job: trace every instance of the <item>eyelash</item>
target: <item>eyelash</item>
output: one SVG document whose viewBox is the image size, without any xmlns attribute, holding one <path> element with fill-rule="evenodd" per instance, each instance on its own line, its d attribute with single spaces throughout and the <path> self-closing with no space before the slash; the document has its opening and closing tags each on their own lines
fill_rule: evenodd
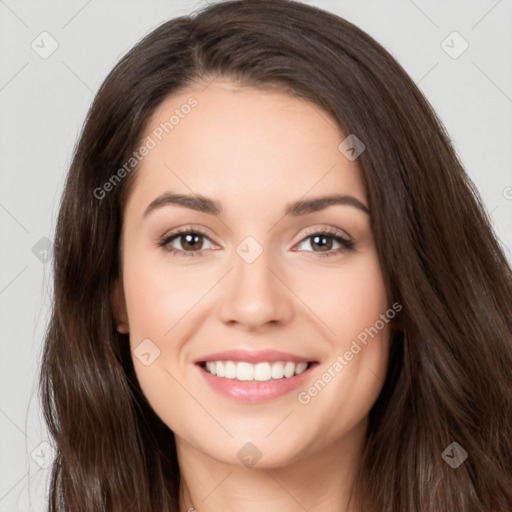
<svg viewBox="0 0 512 512">
<path fill-rule="evenodd" d="M 356 243 L 339 235 L 337 231 L 328 229 L 324 229 L 319 231 L 311 231 L 305 234 L 299 243 L 299 244 L 315 235 L 326 236 L 332 238 L 343 246 L 342 248 L 325 252 L 305 251 L 308 252 L 312 252 L 321 257 L 326 257 L 338 255 L 344 250 L 350 251 L 354 249 Z M 184 256 L 186 257 L 201 256 L 204 251 L 187 251 L 166 247 L 169 243 L 180 235 L 193 234 L 198 234 L 209 239 L 208 235 L 200 229 L 196 228 L 185 228 L 170 235 L 166 235 L 160 239 L 158 245 L 174 255 Z"/>
</svg>

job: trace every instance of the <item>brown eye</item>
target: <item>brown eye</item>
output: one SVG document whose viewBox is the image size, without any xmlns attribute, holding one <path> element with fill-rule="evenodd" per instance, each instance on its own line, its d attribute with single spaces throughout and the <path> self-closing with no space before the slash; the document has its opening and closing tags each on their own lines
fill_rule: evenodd
<svg viewBox="0 0 512 512">
<path fill-rule="evenodd" d="M 323 251 L 328 251 L 332 249 L 333 241 L 333 237 L 329 236 L 321 235 L 317 235 L 310 237 L 311 239 L 311 246 L 314 247 L 320 247 L 320 251 L 325 252 Z"/>
<path fill-rule="evenodd" d="M 300 242 L 299 247 L 307 241 L 312 249 L 313 250 L 305 252 L 312 252 L 319 256 L 333 256 L 338 255 L 346 250 L 352 250 L 356 244 L 352 241 L 341 236 L 338 232 L 323 231 L 321 232 L 315 232 L 308 235 Z M 341 246 L 337 248 L 332 245 L 336 243 Z"/>
<path fill-rule="evenodd" d="M 202 246 L 203 238 L 202 234 L 191 233 L 186 234 L 181 234 L 176 237 L 180 240 L 182 248 L 187 251 L 192 250 L 196 250 Z"/>
<path fill-rule="evenodd" d="M 164 237 L 159 244 L 162 247 L 166 250 L 172 253 L 187 256 L 192 256 L 201 255 L 203 251 L 205 241 L 209 241 L 209 242 L 213 248 L 214 246 L 205 233 L 197 230 L 189 230 L 178 232 Z M 176 242 L 178 242 L 178 247 L 175 246 Z"/>
</svg>

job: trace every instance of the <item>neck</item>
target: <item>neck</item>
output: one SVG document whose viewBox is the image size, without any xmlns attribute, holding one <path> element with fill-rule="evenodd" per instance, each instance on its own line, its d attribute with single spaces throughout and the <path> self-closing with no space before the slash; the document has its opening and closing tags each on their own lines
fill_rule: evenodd
<svg viewBox="0 0 512 512">
<path fill-rule="evenodd" d="M 359 460 L 364 441 L 364 429 L 359 425 L 343 437 L 330 444 L 296 457 L 287 464 L 279 467 L 246 467 L 242 465 L 231 465 L 220 462 L 197 450 L 180 437 L 176 436 L 177 450 L 181 476 L 180 497 L 180 512 L 255 512 L 263 510 L 277 510 L 284 512 L 303 510 L 310 512 L 354 512 L 347 507 L 355 468 Z"/>
</svg>

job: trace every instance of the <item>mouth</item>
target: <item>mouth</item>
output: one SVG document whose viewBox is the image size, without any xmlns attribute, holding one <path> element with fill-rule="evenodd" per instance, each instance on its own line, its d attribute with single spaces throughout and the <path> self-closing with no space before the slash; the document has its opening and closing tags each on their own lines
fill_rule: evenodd
<svg viewBox="0 0 512 512">
<path fill-rule="evenodd" d="M 256 362 L 217 359 L 205 361 L 196 361 L 195 365 L 206 384 L 216 392 L 229 398 L 243 402 L 255 403 L 272 400 L 287 394 L 304 384 L 319 363 L 318 361 L 292 361 L 284 359 L 280 361 L 262 361 Z"/>
<path fill-rule="evenodd" d="M 267 382 L 271 380 L 288 379 L 303 373 L 317 363 L 316 361 L 304 362 L 283 361 L 271 362 L 260 362 L 255 364 L 245 361 L 227 361 L 220 360 L 216 361 L 204 361 L 197 363 L 203 370 L 213 376 L 226 379 L 233 379 L 242 382 L 250 381 Z"/>
</svg>

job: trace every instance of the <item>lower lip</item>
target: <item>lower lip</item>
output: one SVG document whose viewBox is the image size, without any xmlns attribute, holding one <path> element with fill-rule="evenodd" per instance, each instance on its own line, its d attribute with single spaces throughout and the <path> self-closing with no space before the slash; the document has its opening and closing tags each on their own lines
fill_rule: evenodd
<svg viewBox="0 0 512 512">
<path fill-rule="evenodd" d="M 239 381 L 235 379 L 229 379 L 212 375 L 199 365 L 196 366 L 203 377 L 210 386 L 216 391 L 230 398 L 243 402 L 248 402 L 255 403 L 272 400 L 292 391 L 303 385 L 306 380 L 317 363 L 312 363 L 305 371 L 298 375 L 288 378 L 276 379 L 272 379 L 268 381 Z"/>
</svg>

